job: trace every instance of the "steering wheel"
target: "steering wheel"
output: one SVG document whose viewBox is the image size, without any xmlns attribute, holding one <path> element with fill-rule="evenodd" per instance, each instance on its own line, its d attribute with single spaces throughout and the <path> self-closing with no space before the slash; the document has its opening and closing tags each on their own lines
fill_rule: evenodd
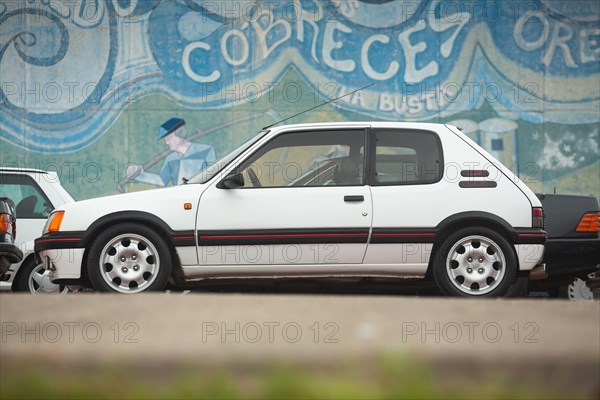
<svg viewBox="0 0 600 400">
<path fill-rule="evenodd" d="M 251 182 L 254 187 L 262 187 L 262 185 L 253 169 L 248 167 L 247 172 Z"/>
</svg>

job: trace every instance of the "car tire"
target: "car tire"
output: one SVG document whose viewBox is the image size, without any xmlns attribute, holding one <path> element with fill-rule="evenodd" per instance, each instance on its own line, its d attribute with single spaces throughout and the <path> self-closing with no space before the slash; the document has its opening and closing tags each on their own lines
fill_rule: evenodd
<svg viewBox="0 0 600 400">
<path fill-rule="evenodd" d="M 450 234 L 442 243 L 436 257 L 433 267 L 434 278 L 441 291 L 447 295 L 469 297 L 494 297 L 505 296 L 515 280 L 517 269 L 516 257 L 511 245 L 502 235 L 488 228 L 482 227 L 467 227 Z"/>
<path fill-rule="evenodd" d="M 50 280 L 42 263 L 37 264 L 33 258 L 29 258 L 20 266 L 12 286 L 12 291 L 17 292 L 26 292 L 34 294 L 44 294 L 61 293 L 63 294 L 68 292 L 68 288 L 64 285 L 53 284 Z"/>
<path fill-rule="evenodd" d="M 150 228 L 144 225 L 132 223 L 126 223 L 113 226 L 100 233 L 89 249 L 87 260 L 88 275 L 93 286 L 96 290 L 104 292 L 115 292 L 129 294 L 151 291 L 159 291 L 164 289 L 171 273 L 172 261 L 169 249 L 163 238 Z"/>
<path fill-rule="evenodd" d="M 527 296 L 529 292 L 529 278 L 526 276 L 516 277 L 516 280 L 510 287 L 504 297 L 517 298 L 522 298 Z"/>
</svg>

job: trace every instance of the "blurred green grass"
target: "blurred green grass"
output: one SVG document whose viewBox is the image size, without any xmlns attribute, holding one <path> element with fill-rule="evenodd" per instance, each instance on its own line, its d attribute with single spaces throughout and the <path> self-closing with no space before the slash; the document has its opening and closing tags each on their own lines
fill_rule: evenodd
<svg viewBox="0 0 600 400">
<path fill-rule="evenodd" d="M 112 399 L 175 399 L 186 398 L 209 399 L 434 399 L 488 399 L 587 398 L 586 394 L 570 390 L 566 393 L 558 393 L 540 381 L 532 382 L 512 382 L 492 371 L 487 375 L 478 370 L 459 379 L 454 376 L 440 380 L 428 366 L 405 357 L 389 356 L 372 363 L 358 361 L 350 365 L 341 365 L 335 369 L 318 366 L 310 368 L 289 364 L 254 365 L 231 369 L 185 366 L 130 365 L 65 367 L 57 366 L 51 369 L 36 367 L 3 368 L 0 389 L 0 399 L 91 399 L 95 398 Z"/>
</svg>

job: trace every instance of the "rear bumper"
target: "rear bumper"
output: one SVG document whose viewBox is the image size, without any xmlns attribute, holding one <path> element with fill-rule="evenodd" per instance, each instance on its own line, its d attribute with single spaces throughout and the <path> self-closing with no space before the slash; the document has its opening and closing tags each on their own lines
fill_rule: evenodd
<svg viewBox="0 0 600 400">
<path fill-rule="evenodd" d="M 565 275 L 580 274 L 586 275 L 597 270 L 600 263 L 600 238 L 579 239 L 573 238 L 561 239 L 563 238 L 550 238 L 547 242 L 544 257 L 544 261 L 547 265 L 547 270 L 550 277 Z"/>
<path fill-rule="evenodd" d="M 541 263 L 543 259 L 544 255 L 545 246 L 542 244 L 516 244 L 515 248 L 519 264 L 519 271 L 531 271 Z"/>
</svg>

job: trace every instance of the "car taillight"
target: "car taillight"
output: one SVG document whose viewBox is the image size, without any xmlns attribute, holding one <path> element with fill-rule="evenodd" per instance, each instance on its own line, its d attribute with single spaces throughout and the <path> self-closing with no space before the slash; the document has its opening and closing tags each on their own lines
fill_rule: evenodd
<svg viewBox="0 0 600 400">
<path fill-rule="evenodd" d="M 543 209 L 540 207 L 533 207 L 532 210 L 532 226 L 533 228 L 537 228 L 544 229 L 544 220 Z"/>
<path fill-rule="evenodd" d="M 576 228 L 576 232 L 580 232 L 597 233 L 600 231 L 600 212 L 589 212 L 584 214 Z"/>
<path fill-rule="evenodd" d="M 13 221 L 11 216 L 8 214 L 0 214 L 0 232 L 10 233 L 12 235 L 13 239 L 16 238 L 16 225 Z"/>
</svg>

